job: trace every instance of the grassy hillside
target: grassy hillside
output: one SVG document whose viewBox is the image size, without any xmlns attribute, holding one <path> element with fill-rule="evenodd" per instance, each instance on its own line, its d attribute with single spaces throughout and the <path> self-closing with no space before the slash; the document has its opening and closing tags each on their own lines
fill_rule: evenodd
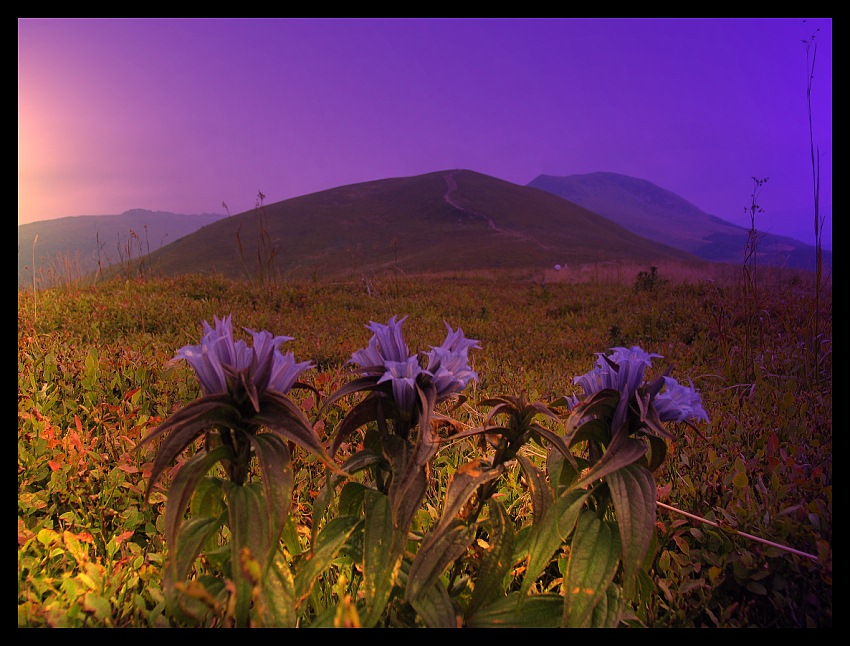
<svg viewBox="0 0 850 646">
<path fill-rule="evenodd" d="M 446 171 L 411 177 L 389 179 L 341 187 L 272 204 L 222 220 L 150 254 L 143 262 L 147 268 L 159 274 L 215 273 L 235 278 L 264 276 L 288 279 L 357 277 L 389 269 L 402 273 L 515 269 L 540 272 L 555 265 L 610 261 L 651 263 L 669 260 L 700 263 L 693 255 L 640 237 L 613 222 L 543 191 L 519 186 L 470 171 Z"/>
</svg>

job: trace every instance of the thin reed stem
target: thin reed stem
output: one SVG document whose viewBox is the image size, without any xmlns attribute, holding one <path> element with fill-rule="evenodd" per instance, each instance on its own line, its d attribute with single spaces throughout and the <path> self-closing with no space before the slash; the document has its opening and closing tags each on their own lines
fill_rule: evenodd
<svg viewBox="0 0 850 646">
<path fill-rule="evenodd" d="M 791 553 L 817 561 L 818 557 L 814 555 L 791 548 L 735 529 L 728 525 L 718 523 L 680 510 L 660 502 L 656 501 L 657 506 L 709 525 L 718 528 L 727 533 L 744 537 Z"/>
</svg>

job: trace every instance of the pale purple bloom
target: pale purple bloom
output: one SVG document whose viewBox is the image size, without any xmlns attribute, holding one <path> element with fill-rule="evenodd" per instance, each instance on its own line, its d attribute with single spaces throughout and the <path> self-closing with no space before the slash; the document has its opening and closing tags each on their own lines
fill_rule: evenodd
<svg viewBox="0 0 850 646">
<path fill-rule="evenodd" d="M 447 335 L 443 343 L 439 347 L 451 352 L 463 353 L 464 357 L 470 348 L 480 348 L 479 341 L 466 338 L 463 331 L 459 326 L 455 332 L 445 321 L 444 323 L 448 331 Z"/>
<path fill-rule="evenodd" d="M 585 398 L 604 389 L 612 389 L 617 390 L 629 398 L 643 383 L 646 368 L 651 367 L 651 358 L 664 358 L 660 354 L 648 353 L 636 345 L 630 348 L 614 347 L 606 359 L 603 353 L 597 353 L 596 366 L 589 372 L 584 375 L 574 378 L 573 383 L 579 384 L 583 388 Z M 609 361 L 617 365 L 617 369 L 613 367 Z"/>
<path fill-rule="evenodd" d="M 265 389 L 285 394 L 292 388 L 300 374 L 312 366 L 312 362 L 308 361 L 296 363 L 294 355 L 291 351 L 283 355 L 278 349 L 281 343 L 292 340 L 294 337 L 284 336 L 275 336 L 265 330 L 258 332 L 245 328 L 253 337 L 253 349 L 252 353 L 259 367 L 271 358 L 272 363 L 268 383 L 264 385 Z"/>
<path fill-rule="evenodd" d="M 406 361 L 388 361 L 384 363 L 386 370 L 377 383 L 381 383 L 391 379 L 394 399 L 400 411 L 409 411 L 413 409 L 416 402 L 416 379 L 423 372 L 416 356 L 409 356 Z"/>
<path fill-rule="evenodd" d="M 601 353 L 597 353 L 598 357 L 594 368 L 584 375 L 574 378 L 573 382 L 579 384 L 584 391 L 584 397 L 588 397 L 604 389 L 613 389 L 619 391 L 621 395 L 629 399 L 643 385 L 646 369 L 651 367 L 652 358 L 664 358 L 656 353 L 648 353 L 636 345 L 628 349 L 621 347 L 612 348 L 612 352 L 607 358 Z M 701 397 L 691 385 L 687 387 L 681 385 L 671 377 L 663 375 L 664 389 L 652 398 L 652 402 L 662 422 L 693 420 L 708 420 L 708 416 L 701 403 Z M 579 401 L 579 397 L 570 397 L 570 404 L 573 408 Z M 617 370 L 610 364 L 616 364 Z"/>
<path fill-rule="evenodd" d="M 653 402 L 661 420 L 665 422 L 669 421 L 678 422 L 688 420 L 700 420 L 709 421 L 708 416 L 702 405 L 700 394 L 693 387 L 692 381 L 689 387 L 682 386 L 673 378 L 664 375 L 665 389 L 655 397 Z"/>
<path fill-rule="evenodd" d="M 364 368 L 384 365 L 386 361 L 406 362 L 411 355 L 402 334 L 401 325 L 406 320 L 406 316 L 396 322 L 396 316 L 392 316 L 386 325 L 372 322 L 367 327 L 374 332 L 367 347 L 354 353 L 348 363 L 354 363 Z"/>
<path fill-rule="evenodd" d="M 199 345 L 187 345 L 179 349 L 172 361 L 185 359 L 194 370 L 200 383 L 203 395 L 224 394 L 228 392 L 227 375 L 251 369 L 253 379 L 264 373 L 257 368 L 271 362 L 267 383 L 254 383 L 260 391 L 273 390 L 284 394 L 290 390 L 299 375 L 311 366 L 311 362 L 296 363 L 291 352 L 284 355 L 279 351 L 280 344 L 294 338 L 286 336 L 275 336 L 266 331 L 258 332 L 245 328 L 253 337 L 253 347 L 249 347 L 245 340 L 234 340 L 230 315 L 221 319 L 214 317 L 215 328 L 203 321 L 204 334 Z"/>
<path fill-rule="evenodd" d="M 423 370 L 416 355 L 411 355 L 402 333 L 401 326 L 407 317 L 399 319 L 393 315 L 386 325 L 372 322 L 367 327 L 374 332 L 367 347 L 354 353 L 349 361 L 365 369 L 378 368 L 384 370 L 377 383 L 392 381 L 393 395 L 400 410 L 410 410 L 416 403 L 416 381 L 420 375 L 428 375 L 437 390 L 437 401 L 441 401 L 464 389 L 469 381 L 478 378 L 477 373 L 469 368 L 468 349 L 480 347 L 477 340 L 467 339 L 460 327 L 455 331 L 447 324 L 448 333 L 443 343 L 426 354 L 428 358 L 428 368 Z"/>
<path fill-rule="evenodd" d="M 472 348 L 480 348 L 479 341 L 472 339 L 466 339 L 460 326 L 455 332 L 446 322 L 448 332 L 446 338 L 440 347 L 433 347 L 427 354 L 428 360 L 427 371 L 431 376 L 431 380 L 437 390 L 437 400 L 442 400 L 463 390 L 471 379 L 478 380 L 478 374 L 469 367 L 468 350 Z"/>
</svg>

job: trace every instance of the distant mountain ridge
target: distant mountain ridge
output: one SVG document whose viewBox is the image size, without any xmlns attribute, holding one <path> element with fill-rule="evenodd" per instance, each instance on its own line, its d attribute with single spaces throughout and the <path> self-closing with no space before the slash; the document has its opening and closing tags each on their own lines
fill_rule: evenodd
<svg viewBox="0 0 850 646">
<path fill-rule="evenodd" d="M 218 214 L 185 215 L 141 209 L 132 209 L 117 215 L 88 215 L 70 216 L 18 225 L 18 285 L 32 285 L 32 264 L 40 272 L 65 271 L 60 265 L 71 262 L 74 271 L 86 273 L 97 270 L 99 261 L 104 267 L 144 255 L 176 240 L 226 216 Z"/>
<path fill-rule="evenodd" d="M 644 237 L 682 249 L 710 262 L 742 263 L 749 230 L 706 213 L 681 197 L 646 180 L 609 172 L 597 172 L 587 174 L 564 176 L 540 175 L 526 185 L 552 193 L 602 215 Z M 816 247 L 792 238 L 763 232 L 757 243 L 758 264 L 814 270 L 816 261 Z M 822 257 L 825 266 L 832 265 L 832 251 L 823 250 Z"/>
</svg>

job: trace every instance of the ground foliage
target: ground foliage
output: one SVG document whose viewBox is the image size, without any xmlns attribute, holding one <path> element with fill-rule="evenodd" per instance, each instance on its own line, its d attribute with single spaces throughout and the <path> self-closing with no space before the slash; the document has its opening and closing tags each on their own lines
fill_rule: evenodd
<svg viewBox="0 0 850 646">
<path fill-rule="evenodd" d="M 419 277 L 388 274 L 350 282 L 239 282 L 214 277 L 114 280 L 103 284 L 18 292 L 18 626 L 170 626 L 161 583 L 166 551 L 162 530 L 169 472 L 144 503 L 154 453 L 133 452 L 141 438 L 199 393 L 197 381 L 187 365 L 166 366 L 176 349 L 197 338 L 200 322 L 229 312 L 242 326 L 294 336 L 287 348 L 317 364 L 305 377 L 319 395 L 297 394 L 299 406 L 311 413 L 345 381 L 344 364 L 366 339 L 365 323 L 405 313 L 407 339 L 437 339 L 449 321 L 482 343 L 472 359 L 480 381 L 471 383 L 455 419 L 471 427 L 481 424 L 486 411 L 475 404 L 506 392 L 545 402 L 576 393 L 572 378 L 589 370 L 596 354 L 615 346 L 636 345 L 665 357 L 656 363 L 693 382 L 712 421 L 697 433 L 678 427 L 656 476 L 659 503 L 713 522 L 707 524 L 660 506 L 649 574 L 630 625 L 654 627 L 832 627 L 832 421 L 831 294 L 821 295 L 816 360 L 811 360 L 812 297 L 805 281 L 795 276 L 765 280 L 755 296 L 736 285 L 699 280 L 673 281 L 646 268 L 630 280 L 547 283 L 510 277 Z M 472 449 L 462 441 L 439 448 L 425 500 L 413 525 L 425 528 L 436 522 L 450 475 L 471 459 Z M 299 520 L 287 540 L 309 541 L 313 506 L 321 486 L 322 464 L 296 453 L 292 512 Z M 500 481 L 499 499 L 518 529 L 533 513 L 529 485 L 520 469 L 512 469 Z M 336 596 L 350 573 L 342 566 L 310 589 L 302 620 L 306 625 L 331 603 L 344 610 Z M 543 604 L 563 583 L 563 558 L 554 560 L 533 585 Z M 801 555 L 741 536 L 740 531 L 805 553 Z M 543 461 L 532 449 L 523 459 Z M 323 424 L 336 426 L 332 411 Z M 523 571 L 511 571 L 519 586 Z"/>
</svg>

